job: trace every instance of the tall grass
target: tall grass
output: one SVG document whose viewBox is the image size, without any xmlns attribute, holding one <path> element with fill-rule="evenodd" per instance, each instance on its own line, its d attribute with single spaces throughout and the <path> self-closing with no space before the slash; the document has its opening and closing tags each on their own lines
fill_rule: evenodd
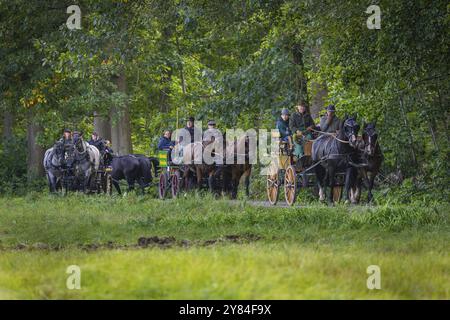
<svg viewBox="0 0 450 320">
<path fill-rule="evenodd" d="M 341 206 L 330 207 L 318 204 L 299 208 L 276 208 L 259 206 L 243 201 L 215 200 L 211 197 L 202 195 L 191 195 L 185 198 L 163 201 L 131 194 L 125 197 L 115 197 L 71 195 L 67 197 L 45 196 L 40 195 L 31 197 L 0 198 L 0 240 L 2 245 L 8 247 L 21 243 L 29 244 L 41 242 L 57 246 L 77 245 L 87 243 L 105 243 L 109 241 L 120 243 L 135 243 L 140 236 L 150 235 L 169 236 L 186 239 L 209 239 L 231 234 L 257 234 L 265 239 L 316 239 L 321 236 L 336 237 L 357 233 L 369 235 L 375 233 L 411 232 L 415 230 L 449 230 L 449 205 L 421 206 L 397 205 L 387 205 L 373 207 L 363 206 Z"/>
</svg>

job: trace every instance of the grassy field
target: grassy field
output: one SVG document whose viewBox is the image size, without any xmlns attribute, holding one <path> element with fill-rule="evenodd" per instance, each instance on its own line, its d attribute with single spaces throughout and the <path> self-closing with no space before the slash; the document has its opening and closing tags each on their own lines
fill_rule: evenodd
<svg viewBox="0 0 450 320">
<path fill-rule="evenodd" d="M 0 298 L 9 299 L 112 298 L 181 299 L 277 299 L 392 298 L 396 299 L 449 298 L 450 241 L 449 205 L 346 206 L 329 207 L 317 204 L 301 208 L 269 208 L 242 201 L 214 200 L 208 197 L 192 195 L 185 199 L 164 201 L 131 195 L 121 198 L 73 196 L 63 197 L 33 194 L 27 197 L 0 198 Z M 77 264 L 81 270 L 81 290 L 69 290 L 66 286 L 66 267 Z M 366 286 L 367 275 L 366 268 L 370 265 L 379 265 L 381 270 L 381 290 L 369 290 Z"/>
</svg>

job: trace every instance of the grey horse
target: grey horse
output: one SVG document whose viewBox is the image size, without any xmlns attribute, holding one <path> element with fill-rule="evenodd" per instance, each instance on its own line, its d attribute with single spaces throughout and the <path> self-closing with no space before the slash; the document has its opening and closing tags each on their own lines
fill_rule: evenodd
<svg viewBox="0 0 450 320">
<path fill-rule="evenodd" d="M 80 186 L 82 191 L 86 192 L 89 188 L 92 182 L 96 177 L 100 162 L 100 153 L 98 149 L 94 146 L 89 144 L 83 140 L 81 136 L 75 136 L 74 139 L 73 153 L 74 155 L 74 174 L 79 186 Z"/>
<path fill-rule="evenodd" d="M 65 152 L 63 143 L 56 143 L 55 146 L 47 150 L 46 151 L 44 156 L 43 165 L 46 172 L 50 192 L 56 192 L 58 185 L 60 185 L 62 175 L 65 163 Z"/>
</svg>

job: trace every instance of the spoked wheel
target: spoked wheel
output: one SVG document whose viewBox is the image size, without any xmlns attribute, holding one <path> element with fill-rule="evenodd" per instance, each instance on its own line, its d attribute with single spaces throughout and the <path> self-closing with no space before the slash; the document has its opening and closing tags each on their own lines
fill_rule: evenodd
<svg viewBox="0 0 450 320">
<path fill-rule="evenodd" d="M 180 174 L 177 170 L 171 177 L 171 187 L 172 197 L 175 198 L 176 198 L 180 190 Z"/>
<path fill-rule="evenodd" d="M 112 194 L 112 176 L 110 174 L 106 174 L 105 181 L 106 179 L 105 184 L 106 184 L 105 187 L 105 193 L 111 196 Z"/>
<path fill-rule="evenodd" d="M 267 176 L 267 194 L 269 202 L 272 206 L 276 204 L 278 200 L 279 188 L 279 179 L 278 172 L 275 173 Z"/>
<path fill-rule="evenodd" d="M 296 197 L 297 185 L 297 181 L 296 172 L 293 166 L 291 165 L 286 169 L 285 176 L 284 186 L 285 194 L 285 198 L 288 205 L 291 206 L 294 204 Z"/>
<path fill-rule="evenodd" d="M 343 186 L 337 186 L 333 187 L 333 201 L 334 203 L 338 203 L 341 199 L 342 195 Z"/>
<path fill-rule="evenodd" d="M 97 172 L 95 180 L 95 191 L 97 194 L 101 194 L 102 190 L 102 186 L 104 175 L 105 175 L 104 172 Z"/>
<path fill-rule="evenodd" d="M 165 173 L 164 173 L 160 175 L 159 184 L 159 195 L 160 199 L 164 199 L 166 195 L 166 192 L 168 188 L 169 178 L 168 180 L 168 175 Z"/>
</svg>

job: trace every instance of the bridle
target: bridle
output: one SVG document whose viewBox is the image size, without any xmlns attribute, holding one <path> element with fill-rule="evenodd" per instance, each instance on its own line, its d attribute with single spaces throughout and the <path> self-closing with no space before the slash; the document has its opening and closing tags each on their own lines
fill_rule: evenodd
<svg viewBox="0 0 450 320">
<path fill-rule="evenodd" d="M 369 156 L 373 156 L 376 149 L 378 145 L 378 135 L 375 129 L 376 128 L 371 127 L 369 128 L 365 128 L 364 131 L 363 136 L 363 140 L 365 145 L 364 149 L 364 153 L 368 155 Z M 368 142 L 366 144 L 365 137 L 367 137 Z M 367 150 L 369 149 L 366 147 L 371 147 L 371 149 Z M 375 140 L 375 143 L 372 143 L 373 140 Z M 372 153 L 368 151 L 373 150 Z"/>
</svg>

